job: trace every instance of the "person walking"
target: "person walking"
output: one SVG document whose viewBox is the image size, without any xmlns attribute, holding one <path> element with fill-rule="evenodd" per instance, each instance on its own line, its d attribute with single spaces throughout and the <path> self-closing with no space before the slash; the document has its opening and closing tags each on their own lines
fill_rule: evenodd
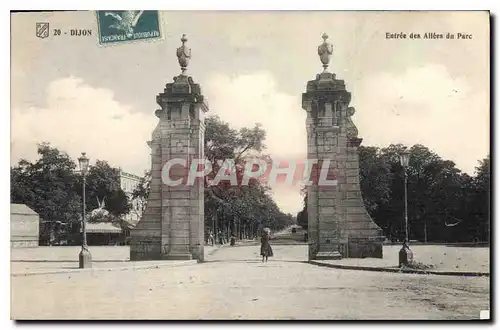
<svg viewBox="0 0 500 330">
<path fill-rule="evenodd" d="M 219 230 L 218 233 L 219 244 L 222 245 L 224 244 L 223 236 L 221 230 Z"/>
<path fill-rule="evenodd" d="M 209 245 L 210 243 L 213 247 L 214 245 L 214 236 L 211 230 L 209 233 Z"/>
<path fill-rule="evenodd" d="M 261 239 L 261 250 L 262 262 L 266 262 L 268 261 L 268 257 L 272 257 L 273 256 L 273 252 L 270 243 L 269 244 L 270 238 L 270 229 L 268 228 L 264 228 Z"/>
</svg>

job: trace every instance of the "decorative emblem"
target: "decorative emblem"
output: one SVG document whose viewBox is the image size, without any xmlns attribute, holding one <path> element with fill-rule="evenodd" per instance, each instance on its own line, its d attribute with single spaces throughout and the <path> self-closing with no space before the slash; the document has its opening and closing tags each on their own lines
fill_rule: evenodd
<svg viewBox="0 0 500 330">
<path fill-rule="evenodd" d="M 327 42 L 326 40 L 327 40 L 329 36 L 325 33 L 322 35 L 323 41 L 324 39 L 323 44 L 321 44 L 318 48 L 318 54 L 322 63 L 323 63 L 324 71 L 325 73 L 327 69 L 328 68 L 331 56 L 333 53 L 333 45 Z"/>
<path fill-rule="evenodd" d="M 177 142 L 176 146 L 177 150 L 177 152 L 182 152 L 180 153 L 184 152 L 184 144 L 181 142 Z"/>
<path fill-rule="evenodd" d="M 332 145 L 333 147 L 334 142 L 332 137 L 327 137 L 325 140 L 325 150 L 327 151 L 331 151 L 332 149 Z"/>
<path fill-rule="evenodd" d="M 347 110 L 347 116 L 353 116 L 355 112 L 355 108 L 353 107 L 348 107 Z"/>
<path fill-rule="evenodd" d="M 356 127 L 355 126 L 351 126 L 351 127 L 347 129 L 346 134 L 348 138 L 356 138 L 358 134 L 358 131 Z"/>
<path fill-rule="evenodd" d="M 348 138 L 356 138 L 358 135 L 358 131 L 354 123 L 353 122 L 351 117 L 353 116 L 355 112 L 355 108 L 353 107 L 348 107 L 346 113 L 347 116 L 346 121 L 346 134 Z"/>
<path fill-rule="evenodd" d="M 36 36 L 43 39 L 43 38 L 47 38 L 49 35 L 49 23 L 42 22 L 44 23 L 36 23 Z"/>
<path fill-rule="evenodd" d="M 177 53 L 178 61 L 181 67 L 182 73 L 183 74 L 187 69 L 188 63 L 189 65 L 189 60 L 191 57 L 191 49 L 186 46 L 185 44 L 188 40 L 185 34 L 183 34 L 181 39 L 182 45 L 181 47 L 177 48 Z"/>
</svg>

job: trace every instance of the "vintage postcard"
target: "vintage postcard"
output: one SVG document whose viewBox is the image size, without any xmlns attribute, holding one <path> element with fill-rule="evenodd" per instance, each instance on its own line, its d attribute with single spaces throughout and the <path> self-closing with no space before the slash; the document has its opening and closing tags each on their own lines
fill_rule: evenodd
<svg viewBox="0 0 500 330">
<path fill-rule="evenodd" d="M 490 283 L 490 13 L 486 11 L 210 11 L 107 10 L 97 11 L 11 12 L 11 74 L 10 249 L 11 320 L 490 320 Z"/>
</svg>

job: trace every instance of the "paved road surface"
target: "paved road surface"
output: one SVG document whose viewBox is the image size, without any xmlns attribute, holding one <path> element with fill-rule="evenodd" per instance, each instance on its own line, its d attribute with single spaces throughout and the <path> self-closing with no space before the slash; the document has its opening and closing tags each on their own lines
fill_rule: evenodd
<svg viewBox="0 0 500 330">
<path fill-rule="evenodd" d="M 306 246 L 273 246 L 276 257 L 266 264 L 260 261 L 258 245 L 241 247 L 224 247 L 207 257 L 207 263 L 166 269 L 133 270 L 104 272 L 92 274 L 72 274 L 40 275 L 11 278 L 12 292 L 11 317 L 17 319 L 180 319 L 477 319 L 481 309 L 489 309 L 489 278 L 464 278 L 448 276 L 429 276 L 329 269 L 303 263 L 307 255 Z"/>
</svg>

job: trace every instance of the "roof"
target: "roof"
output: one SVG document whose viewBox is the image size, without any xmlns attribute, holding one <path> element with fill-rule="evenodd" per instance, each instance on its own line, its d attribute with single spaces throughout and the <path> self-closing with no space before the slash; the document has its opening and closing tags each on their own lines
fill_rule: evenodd
<svg viewBox="0 0 500 330">
<path fill-rule="evenodd" d="M 103 222 L 99 223 L 86 223 L 86 232 L 89 233 L 121 233 L 122 231 L 120 227 L 117 227 L 111 223 L 107 222 Z"/>
<path fill-rule="evenodd" d="M 140 181 L 142 178 L 140 176 L 133 174 L 122 171 L 120 171 L 120 177 L 124 177 L 137 180 L 138 181 Z"/>
<path fill-rule="evenodd" d="M 126 227 L 130 229 L 131 228 L 133 228 L 138 224 L 139 220 L 128 220 L 124 219 L 123 222 L 125 223 Z"/>
<path fill-rule="evenodd" d="M 39 216 L 38 213 L 37 213 L 30 208 L 24 204 L 17 204 L 11 203 L 11 214 L 33 215 Z"/>
</svg>

